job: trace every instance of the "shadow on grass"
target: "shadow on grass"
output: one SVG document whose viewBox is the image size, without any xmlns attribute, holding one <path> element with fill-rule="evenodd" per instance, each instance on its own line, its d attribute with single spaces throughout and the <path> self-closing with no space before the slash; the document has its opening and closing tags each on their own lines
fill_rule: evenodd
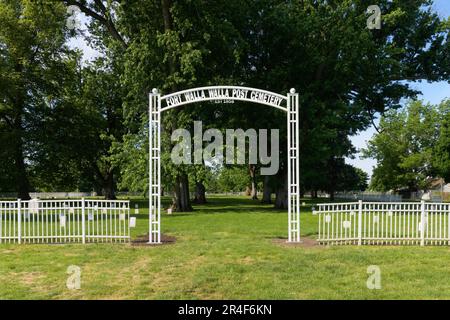
<svg viewBox="0 0 450 320">
<path fill-rule="evenodd" d="M 167 218 L 173 219 L 179 217 L 205 215 L 229 213 L 262 214 L 283 214 L 287 213 L 287 209 L 275 209 L 273 204 L 263 204 L 258 200 L 254 200 L 242 197 L 233 196 L 231 197 L 218 197 L 212 196 L 207 199 L 208 203 L 200 205 L 194 204 L 193 206 L 194 210 L 190 212 L 175 212 L 170 215 L 166 213 L 166 209 L 170 206 L 172 200 L 168 197 L 162 197 L 162 208 L 161 213 Z M 324 199 L 302 199 L 302 204 L 301 211 L 310 213 L 312 207 L 317 203 L 323 202 Z M 148 209 L 148 199 L 143 199 L 145 200 L 133 201 L 133 205 L 138 202 L 140 209 Z M 136 215 L 138 219 L 145 219 L 146 215 L 142 214 L 140 215 Z"/>
</svg>

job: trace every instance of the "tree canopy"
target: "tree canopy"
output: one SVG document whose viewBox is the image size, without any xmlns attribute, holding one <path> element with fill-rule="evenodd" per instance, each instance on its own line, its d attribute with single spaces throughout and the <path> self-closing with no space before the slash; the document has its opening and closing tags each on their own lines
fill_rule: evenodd
<svg viewBox="0 0 450 320">
<path fill-rule="evenodd" d="M 450 111 L 450 101 L 446 100 L 438 106 L 426 104 L 420 101 L 412 101 L 404 108 L 396 111 L 392 110 L 382 117 L 380 123 L 380 131 L 369 143 L 364 155 L 377 159 L 377 165 L 374 171 L 371 184 L 371 189 L 383 191 L 405 189 L 412 191 L 427 189 L 433 178 L 443 177 L 448 180 L 448 150 L 449 145 L 448 136 L 448 115 Z"/>
</svg>

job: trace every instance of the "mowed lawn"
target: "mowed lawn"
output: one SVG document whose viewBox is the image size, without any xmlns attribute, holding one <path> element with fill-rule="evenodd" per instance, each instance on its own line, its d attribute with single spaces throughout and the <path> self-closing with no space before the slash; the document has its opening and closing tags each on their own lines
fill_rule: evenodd
<svg viewBox="0 0 450 320">
<path fill-rule="evenodd" d="M 242 197 L 213 197 L 208 205 L 195 207 L 195 212 L 163 216 L 162 229 L 164 234 L 176 237 L 176 243 L 157 246 L 135 246 L 128 244 L 112 244 L 18 245 L 0 244 L 0 299 L 402 299 L 437 299 L 450 298 L 450 247 L 340 246 L 333 247 L 315 246 L 311 247 L 286 245 L 279 239 L 287 236 L 287 213 Z M 302 234 L 311 238 L 315 237 L 317 219 L 311 213 L 311 203 L 306 199 L 306 206 L 302 207 Z M 81 267 L 81 290 L 70 290 L 66 288 L 67 269 L 71 264 Z M 134 203 L 139 202 L 141 208 L 136 229 L 132 229 L 134 238 L 147 232 L 148 221 L 145 201 L 134 200 L 132 206 L 134 214 Z M 369 290 L 366 285 L 368 276 L 367 267 L 371 265 L 378 265 L 381 270 L 381 290 Z"/>
</svg>

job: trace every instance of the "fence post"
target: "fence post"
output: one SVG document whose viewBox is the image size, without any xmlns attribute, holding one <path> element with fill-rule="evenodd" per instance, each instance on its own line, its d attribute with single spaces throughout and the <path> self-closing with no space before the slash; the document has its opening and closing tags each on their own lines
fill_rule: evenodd
<svg viewBox="0 0 450 320">
<path fill-rule="evenodd" d="M 364 201 L 360 200 L 358 202 L 358 245 L 360 246 L 362 243 L 362 216 L 363 202 Z"/>
<path fill-rule="evenodd" d="M 19 199 L 17 200 L 18 216 L 18 243 L 21 244 L 21 233 L 22 226 L 21 222 L 22 218 L 21 211 L 21 199 Z"/>
<path fill-rule="evenodd" d="M 448 204 L 447 217 L 447 235 L 448 243 L 446 244 L 450 245 L 450 204 Z"/>
<path fill-rule="evenodd" d="M 83 196 L 82 201 L 82 233 L 82 243 L 85 244 L 86 240 L 85 223 L 85 200 Z"/>
<path fill-rule="evenodd" d="M 423 199 L 421 202 L 421 246 L 424 246 L 425 244 L 425 202 Z"/>
</svg>

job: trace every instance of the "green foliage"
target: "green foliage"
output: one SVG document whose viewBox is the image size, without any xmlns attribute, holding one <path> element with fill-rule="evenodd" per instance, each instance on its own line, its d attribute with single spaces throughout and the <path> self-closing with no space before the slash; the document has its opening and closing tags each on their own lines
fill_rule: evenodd
<svg viewBox="0 0 450 320">
<path fill-rule="evenodd" d="M 433 165 L 436 169 L 437 173 L 447 182 L 450 182 L 450 100 L 447 100 L 441 103 L 439 110 L 442 120 L 440 127 L 439 137 L 435 145 L 433 152 Z"/>
<path fill-rule="evenodd" d="M 371 189 L 383 191 L 405 189 L 412 191 L 420 189 L 426 189 L 432 177 L 436 176 L 436 171 L 432 164 L 435 156 L 436 141 L 442 141 L 446 138 L 440 138 L 440 132 L 445 131 L 445 124 L 441 129 L 442 115 L 439 108 L 430 104 L 425 105 L 420 101 L 412 101 L 403 109 L 399 111 L 391 111 L 382 117 L 380 123 L 380 132 L 369 143 L 365 156 L 375 158 L 378 163 L 373 175 L 371 185 Z M 448 103 L 441 105 L 441 110 L 448 108 Z"/>
<path fill-rule="evenodd" d="M 220 192 L 242 192 L 249 186 L 251 182 L 250 177 L 248 173 L 248 168 L 245 166 L 233 166 L 231 167 L 224 167 L 220 172 L 218 178 L 218 185 Z"/>
<path fill-rule="evenodd" d="M 117 79 L 117 74 L 115 70 L 110 68 L 104 59 L 99 59 L 89 65 L 75 69 L 80 71 L 72 75 L 73 82 L 66 86 L 66 94 L 64 99 L 50 109 L 43 110 L 42 126 L 38 133 L 39 142 L 33 155 L 34 184 L 41 190 L 95 190 L 101 194 L 114 188 L 116 169 L 112 164 L 113 154 L 112 146 L 121 142 L 124 132 L 123 127 L 121 89 Z"/>
<path fill-rule="evenodd" d="M 2 190 L 17 191 L 22 198 L 28 198 L 30 169 L 26 168 L 32 163 L 34 154 L 40 142 L 40 131 L 42 127 L 43 116 L 48 110 L 53 108 L 64 100 L 66 91 L 72 72 L 73 53 L 69 51 L 65 45 L 67 34 L 65 27 L 65 19 L 66 7 L 61 3 L 50 4 L 46 2 L 26 0 L 1 0 L 0 5 L 0 134 L 2 150 L 0 154 L 2 167 L 6 176 L 0 180 Z M 14 183 L 10 184 L 13 179 Z"/>
<path fill-rule="evenodd" d="M 365 191 L 368 186 L 368 174 L 362 170 L 354 167 L 348 164 L 343 164 L 342 169 L 339 170 L 338 183 L 336 187 L 336 191 Z"/>
</svg>

